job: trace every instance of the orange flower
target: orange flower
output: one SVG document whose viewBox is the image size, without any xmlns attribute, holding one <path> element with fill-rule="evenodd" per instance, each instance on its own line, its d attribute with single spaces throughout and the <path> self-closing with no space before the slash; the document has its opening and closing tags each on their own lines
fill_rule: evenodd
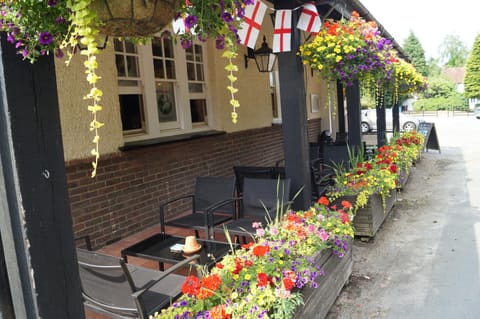
<svg viewBox="0 0 480 319">
<path fill-rule="evenodd" d="M 346 209 L 350 209 L 352 206 L 350 202 L 345 200 L 344 199 L 341 203 L 345 210 Z"/>
<path fill-rule="evenodd" d="M 225 305 L 218 305 L 210 309 L 210 315 L 212 319 L 227 319 L 231 317 L 230 314 L 227 313 L 225 309 Z"/>
<path fill-rule="evenodd" d="M 323 205 L 325 206 L 329 205 L 329 201 L 327 197 L 323 196 L 318 199 L 318 203 Z"/>
<path fill-rule="evenodd" d="M 270 247 L 266 245 L 258 245 L 253 248 L 253 254 L 258 257 L 264 256 L 268 251 L 269 253 Z"/>
</svg>

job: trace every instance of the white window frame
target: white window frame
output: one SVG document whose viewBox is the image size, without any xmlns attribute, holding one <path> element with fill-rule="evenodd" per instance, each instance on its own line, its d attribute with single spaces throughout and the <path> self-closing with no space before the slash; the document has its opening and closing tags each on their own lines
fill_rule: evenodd
<svg viewBox="0 0 480 319">
<path fill-rule="evenodd" d="M 140 77 L 140 92 L 119 86 L 119 93 L 125 94 L 130 93 L 142 95 L 144 106 L 145 128 L 141 131 L 124 133 L 124 142 L 132 142 L 171 136 L 193 132 L 197 132 L 211 130 L 212 116 L 211 98 L 208 89 L 208 72 L 207 47 L 206 43 L 194 42 L 202 47 L 202 52 L 204 72 L 204 93 L 189 93 L 188 88 L 186 54 L 179 41 L 174 45 L 176 80 L 174 80 L 175 100 L 177 111 L 177 122 L 160 123 L 158 119 L 158 113 L 155 88 L 156 84 L 156 80 L 154 74 L 152 49 L 150 44 L 142 45 L 137 45 L 138 60 Z M 206 123 L 192 123 L 190 108 L 190 99 L 205 99 L 207 112 Z M 170 83 L 172 80 L 164 80 Z"/>
</svg>

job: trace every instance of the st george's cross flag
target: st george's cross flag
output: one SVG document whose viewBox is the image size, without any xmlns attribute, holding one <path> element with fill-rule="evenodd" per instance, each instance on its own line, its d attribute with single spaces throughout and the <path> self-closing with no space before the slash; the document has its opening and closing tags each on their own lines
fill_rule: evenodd
<svg viewBox="0 0 480 319">
<path fill-rule="evenodd" d="M 250 48 L 254 49 L 256 41 L 258 37 L 261 26 L 267 7 L 263 2 L 259 0 L 255 0 L 254 5 L 247 5 L 245 9 L 244 21 L 242 23 L 238 33 L 242 44 Z"/>
<path fill-rule="evenodd" d="M 314 3 L 308 3 L 304 5 L 296 28 L 303 30 L 307 32 L 318 33 L 321 27 L 321 20 L 316 7 Z"/>
<path fill-rule="evenodd" d="M 292 10 L 277 10 L 276 12 L 274 32 L 273 47 L 273 52 L 287 52 L 291 50 L 291 24 Z"/>
</svg>

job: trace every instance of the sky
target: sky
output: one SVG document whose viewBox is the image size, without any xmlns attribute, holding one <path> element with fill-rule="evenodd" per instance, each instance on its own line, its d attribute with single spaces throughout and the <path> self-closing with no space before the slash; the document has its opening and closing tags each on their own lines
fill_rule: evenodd
<svg viewBox="0 0 480 319">
<path fill-rule="evenodd" d="M 394 1 L 390 0 L 359 0 L 375 18 L 390 34 L 397 42 L 401 46 L 411 30 L 419 40 L 424 50 L 427 59 L 431 57 L 435 58 L 439 58 L 439 49 L 446 35 L 456 35 L 470 50 L 478 33 L 480 33 L 480 0 L 398 0 Z"/>
</svg>

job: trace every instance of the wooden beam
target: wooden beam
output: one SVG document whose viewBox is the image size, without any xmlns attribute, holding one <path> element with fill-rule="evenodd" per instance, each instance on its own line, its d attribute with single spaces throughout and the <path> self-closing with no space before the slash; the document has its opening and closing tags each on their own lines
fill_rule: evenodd
<svg viewBox="0 0 480 319">
<path fill-rule="evenodd" d="M 287 177 L 291 178 L 292 182 L 292 188 L 294 192 L 303 189 L 299 196 L 294 201 L 293 208 L 301 210 L 307 209 L 311 204 L 311 179 L 307 125 L 306 93 L 304 81 L 304 68 L 300 57 L 296 55 L 298 48 L 301 43 L 301 35 L 300 30 L 296 28 L 292 28 L 291 39 L 291 51 L 278 53 L 278 62 L 280 89 L 280 94 L 282 113 L 282 125 L 284 141 L 284 152 Z M 294 9 L 297 5 L 295 0 L 278 0 L 274 2 L 275 9 Z M 292 11 L 292 27 L 297 24 L 299 10 Z"/>
<path fill-rule="evenodd" d="M 361 134 L 361 112 L 360 95 L 359 80 L 354 80 L 352 86 L 348 86 L 346 90 L 347 107 L 348 135 L 348 143 L 352 150 L 357 150 L 362 147 Z"/>
<path fill-rule="evenodd" d="M 386 123 L 385 100 L 385 90 L 382 85 L 382 87 L 376 89 L 375 92 L 376 111 L 377 131 L 377 146 L 380 147 L 386 144 Z"/>
<path fill-rule="evenodd" d="M 53 56 L 43 56 L 34 64 L 23 61 L 11 44 L 7 42 L 5 33 L 1 33 L 0 52 L 0 187 L 0 230 L 16 319 L 17 318 L 35 319 L 40 318 L 55 318 L 76 319 L 85 318 L 80 290 L 80 281 L 78 273 L 66 179 L 58 104 L 55 70 Z"/>
</svg>

